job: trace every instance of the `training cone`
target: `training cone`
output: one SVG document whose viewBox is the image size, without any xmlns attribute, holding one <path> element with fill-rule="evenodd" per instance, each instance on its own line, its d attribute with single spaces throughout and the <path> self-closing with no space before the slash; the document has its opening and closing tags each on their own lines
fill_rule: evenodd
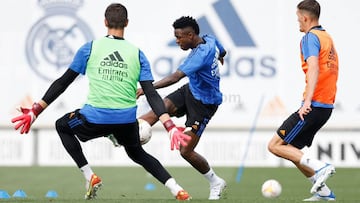
<svg viewBox="0 0 360 203">
<path fill-rule="evenodd" d="M 14 192 L 16 193 L 13 194 L 13 197 L 18 198 L 26 198 L 27 197 L 26 193 L 22 190 L 18 190 Z"/>
<path fill-rule="evenodd" d="M 4 190 L 0 190 L 0 199 L 9 199 L 10 197 L 10 195 Z"/>
<path fill-rule="evenodd" d="M 50 198 L 57 198 L 58 196 L 57 192 L 53 190 L 49 190 L 46 194 L 45 197 Z"/>
<path fill-rule="evenodd" d="M 147 183 L 144 188 L 146 190 L 151 191 L 156 189 L 156 186 L 155 185 L 151 183 Z"/>
</svg>

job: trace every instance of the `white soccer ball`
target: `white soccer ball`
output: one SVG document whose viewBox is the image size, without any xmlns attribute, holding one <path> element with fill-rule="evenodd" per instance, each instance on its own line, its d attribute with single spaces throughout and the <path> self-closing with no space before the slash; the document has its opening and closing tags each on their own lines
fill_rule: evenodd
<svg viewBox="0 0 360 203">
<path fill-rule="evenodd" d="M 262 186 L 261 191 L 263 196 L 267 198 L 275 198 L 279 196 L 280 195 L 282 191 L 282 187 L 280 183 L 276 180 L 272 179 L 265 181 Z"/>
<path fill-rule="evenodd" d="M 139 126 L 139 130 L 140 142 L 142 145 L 146 144 L 151 139 L 152 133 L 152 129 L 149 123 L 146 121 L 142 119 L 138 119 Z"/>
</svg>

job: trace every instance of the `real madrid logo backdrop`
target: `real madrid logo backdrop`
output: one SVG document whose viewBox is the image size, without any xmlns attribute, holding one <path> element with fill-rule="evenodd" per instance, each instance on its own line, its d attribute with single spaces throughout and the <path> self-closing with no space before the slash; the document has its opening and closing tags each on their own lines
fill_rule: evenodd
<svg viewBox="0 0 360 203">
<path fill-rule="evenodd" d="M 45 16 L 39 19 L 32 27 L 26 39 L 26 57 L 31 68 L 37 75 L 45 80 L 53 80 L 57 78 L 71 62 L 74 55 L 77 49 L 86 42 L 91 40 L 94 38 L 91 30 L 85 22 L 79 18 L 76 14 L 77 9 L 82 6 L 83 2 L 82 0 L 75 0 L 71 1 L 65 0 L 53 1 L 43 0 L 39 0 L 38 3 L 40 7 L 44 8 Z"/>
</svg>

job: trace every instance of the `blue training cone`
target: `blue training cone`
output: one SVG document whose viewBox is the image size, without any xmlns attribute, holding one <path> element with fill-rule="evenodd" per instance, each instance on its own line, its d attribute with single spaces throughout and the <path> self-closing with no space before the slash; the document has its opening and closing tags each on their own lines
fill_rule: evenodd
<svg viewBox="0 0 360 203">
<path fill-rule="evenodd" d="M 22 190 L 20 189 L 16 191 L 15 192 L 13 195 L 13 197 L 18 198 L 26 198 L 27 196 L 25 192 Z"/>
<path fill-rule="evenodd" d="M 10 195 L 4 190 L 0 190 L 0 199 L 9 199 L 10 197 Z"/>
<path fill-rule="evenodd" d="M 57 198 L 58 196 L 57 192 L 53 190 L 49 190 L 46 194 L 45 197 L 50 198 Z"/>
<path fill-rule="evenodd" d="M 156 189 L 156 186 L 155 185 L 151 183 L 147 183 L 144 188 L 146 190 L 151 191 Z"/>
</svg>

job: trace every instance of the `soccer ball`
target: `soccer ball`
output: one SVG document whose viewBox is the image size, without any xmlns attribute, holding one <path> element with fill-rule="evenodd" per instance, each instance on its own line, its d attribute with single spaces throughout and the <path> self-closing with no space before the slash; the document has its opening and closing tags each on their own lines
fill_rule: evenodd
<svg viewBox="0 0 360 203">
<path fill-rule="evenodd" d="M 149 123 L 146 121 L 142 119 L 138 119 L 139 126 L 139 130 L 140 142 L 142 145 L 146 144 L 151 139 L 152 133 L 152 129 Z"/>
<path fill-rule="evenodd" d="M 272 179 L 265 181 L 262 186 L 261 191 L 263 196 L 267 198 L 275 198 L 279 196 L 281 194 L 282 190 L 281 184 L 276 180 Z"/>
</svg>

